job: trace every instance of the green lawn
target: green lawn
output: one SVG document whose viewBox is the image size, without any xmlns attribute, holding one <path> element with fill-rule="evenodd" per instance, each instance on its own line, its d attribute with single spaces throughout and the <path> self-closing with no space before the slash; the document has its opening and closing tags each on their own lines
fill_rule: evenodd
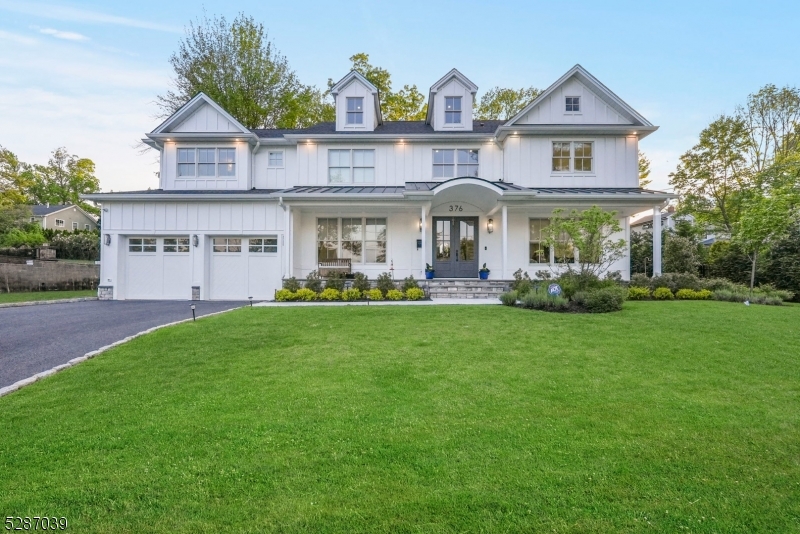
<svg viewBox="0 0 800 534">
<path fill-rule="evenodd" d="M 76 298 L 93 297 L 97 297 L 97 290 L 77 290 L 75 291 L 51 291 L 29 292 L 5 293 L 0 293 L 0 304 L 37 301 Z"/>
<path fill-rule="evenodd" d="M 550 314 L 502 307 L 356 307 L 248 308 L 155 332 L 0 400 L 0 514 L 65 516 L 78 532 L 798 532 L 800 518 L 800 307 L 745 306 L 718 302 L 627 302 L 622 313 L 603 315 Z"/>
</svg>

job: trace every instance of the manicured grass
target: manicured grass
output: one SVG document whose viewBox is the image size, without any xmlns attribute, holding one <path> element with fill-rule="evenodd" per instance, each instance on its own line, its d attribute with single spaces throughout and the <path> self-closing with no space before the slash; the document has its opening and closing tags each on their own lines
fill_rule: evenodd
<svg viewBox="0 0 800 534">
<path fill-rule="evenodd" d="M 501 307 L 358 307 L 248 308 L 158 331 L 0 399 L 0 514 L 66 516 L 76 532 L 795 532 L 800 526 L 800 307 L 745 306 L 718 302 L 627 302 L 622 313 L 602 315 L 553 314 Z"/>
<path fill-rule="evenodd" d="M 97 290 L 77 290 L 75 291 L 51 291 L 29 292 L 7 293 L 0 293 L 0 304 L 24 302 L 76 298 L 93 297 L 97 297 Z"/>
</svg>

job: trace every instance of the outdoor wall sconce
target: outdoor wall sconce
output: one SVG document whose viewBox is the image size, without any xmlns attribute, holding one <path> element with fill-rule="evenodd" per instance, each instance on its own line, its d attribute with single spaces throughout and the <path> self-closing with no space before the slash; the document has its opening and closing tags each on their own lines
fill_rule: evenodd
<svg viewBox="0 0 800 534">
<path fill-rule="evenodd" d="M 493 219 L 488 219 L 487 224 L 487 229 L 488 233 L 493 233 Z"/>
<path fill-rule="evenodd" d="M 111 238 L 110 234 L 104 234 L 104 243 L 107 247 L 108 246 L 111 244 Z"/>
<path fill-rule="evenodd" d="M 423 226 L 423 222 L 421 217 L 419 220 L 419 230 L 421 233 Z"/>
<path fill-rule="evenodd" d="M 198 247 L 199 244 L 199 240 L 197 235 L 193 235 L 192 238 L 192 242 L 194 247 Z"/>
</svg>

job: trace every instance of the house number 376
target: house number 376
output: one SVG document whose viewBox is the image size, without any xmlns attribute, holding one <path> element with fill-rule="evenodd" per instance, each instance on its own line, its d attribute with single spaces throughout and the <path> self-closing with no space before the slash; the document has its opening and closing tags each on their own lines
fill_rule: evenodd
<svg viewBox="0 0 800 534">
<path fill-rule="evenodd" d="M 449 207 L 449 211 L 452 212 L 459 212 L 463 211 L 463 206 L 459 205 L 450 205 Z"/>
</svg>

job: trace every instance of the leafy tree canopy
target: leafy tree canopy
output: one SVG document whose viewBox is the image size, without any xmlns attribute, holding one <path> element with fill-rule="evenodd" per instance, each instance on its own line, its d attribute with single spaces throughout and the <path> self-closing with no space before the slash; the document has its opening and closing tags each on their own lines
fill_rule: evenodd
<svg viewBox="0 0 800 534">
<path fill-rule="evenodd" d="M 56 204 L 75 204 L 92 213 L 98 214 L 99 210 L 93 205 L 81 200 L 80 195 L 98 192 L 100 188 L 98 179 L 95 175 L 95 165 L 92 160 L 69 154 L 66 148 L 62 147 L 53 151 L 47 165 L 33 165 L 30 172 L 31 182 L 27 195 L 30 202 L 37 204 L 51 203 Z"/>
<path fill-rule="evenodd" d="M 475 107 L 475 118 L 481 120 L 506 120 L 510 119 L 519 112 L 539 95 L 541 91 L 535 87 L 522 88 L 518 90 L 508 88 L 494 87 L 483 94 Z"/>
<path fill-rule="evenodd" d="M 7 204 L 21 204 L 26 202 L 26 192 L 31 184 L 31 179 L 30 166 L 20 161 L 14 153 L 0 145 L 0 205 Z"/>
<path fill-rule="evenodd" d="M 650 166 L 651 162 L 642 151 L 638 151 L 638 156 L 639 185 L 641 188 L 645 188 L 653 181 L 648 178 L 651 172 Z"/>
</svg>

